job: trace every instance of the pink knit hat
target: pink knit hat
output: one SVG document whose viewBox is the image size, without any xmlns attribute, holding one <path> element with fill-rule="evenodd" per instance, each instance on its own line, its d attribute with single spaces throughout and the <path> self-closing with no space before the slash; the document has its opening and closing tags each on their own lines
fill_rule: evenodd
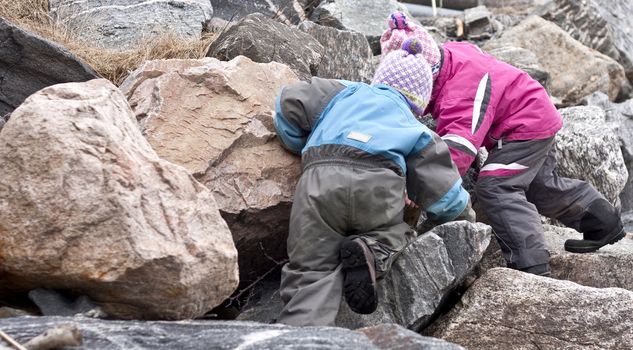
<svg viewBox="0 0 633 350">
<path fill-rule="evenodd" d="M 394 12 L 389 17 L 388 21 L 389 27 L 382 35 L 380 41 L 381 45 L 382 57 L 384 57 L 393 51 L 401 48 L 403 43 L 409 38 L 417 38 L 422 46 L 421 54 L 431 66 L 433 74 L 433 78 L 436 78 L 439 73 L 441 62 L 441 56 L 439 47 L 431 35 L 422 27 L 411 22 L 404 12 Z"/>
<path fill-rule="evenodd" d="M 382 60 L 376 71 L 371 85 L 381 84 L 385 84 L 395 88 L 407 97 L 410 106 L 414 114 L 418 116 L 422 116 L 424 110 L 428 104 L 431 94 L 433 85 L 433 78 L 430 66 L 421 53 L 423 49 L 421 42 L 416 38 L 406 39 L 402 46 L 402 49 L 390 52 Z"/>
</svg>

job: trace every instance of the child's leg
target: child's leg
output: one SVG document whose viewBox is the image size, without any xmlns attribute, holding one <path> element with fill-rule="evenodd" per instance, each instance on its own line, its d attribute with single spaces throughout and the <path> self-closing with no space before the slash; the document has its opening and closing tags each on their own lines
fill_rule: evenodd
<svg viewBox="0 0 633 350">
<path fill-rule="evenodd" d="M 345 237 L 349 198 L 349 184 L 352 180 L 348 170 L 332 166 L 321 166 L 306 169 L 298 183 L 294 198 L 289 227 L 288 248 L 289 262 L 283 267 L 280 291 L 281 300 L 285 303 L 277 322 L 299 326 L 332 326 L 338 313 L 343 291 L 343 274 L 339 256 L 340 246 Z"/>
<path fill-rule="evenodd" d="M 527 194 L 528 200 L 535 204 L 541 214 L 559 220 L 567 226 L 583 233 L 584 242 L 573 240 L 566 242 L 566 249 L 577 252 L 587 252 L 594 251 L 607 244 L 611 244 L 624 237 L 621 219 L 616 209 L 593 187 L 585 181 L 561 177 L 557 174 L 556 169 L 555 147 L 552 147 L 544 164 L 533 181 Z"/>
<path fill-rule="evenodd" d="M 404 221 L 404 193 L 405 179 L 388 169 L 356 169 L 352 186 L 351 211 L 350 219 L 351 231 L 355 234 L 343 244 L 341 254 L 345 276 L 344 287 L 346 300 L 351 309 L 360 313 L 372 313 L 377 305 L 377 297 L 375 287 L 375 279 L 383 276 L 390 268 L 395 259 L 414 235 L 413 230 Z M 368 268 L 364 266 L 367 254 L 371 254 L 372 265 Z M 361 239 L 363 243 L 355 242 L 355 238 Z"/>
<path fill-rule="evenodd" d="M 549 253 L 545 244 L 540 217 L 535 206 L 526 199 L 526 193 L 532 181 L 541 167 L 553 142 L 553 138 L 545 140 L 516 141 L 504 143 L 501 149 L 497 148 L 490 150 L 489 156 L 481 170 L 478 179 L 476 188 L 477 198 L 482 204 L 483 209 L 488 217 L 501 247 L 505 259 L 509 267 L 526 270 L 531 267 L 547 264 L 549 260 Z"/>
</svg>

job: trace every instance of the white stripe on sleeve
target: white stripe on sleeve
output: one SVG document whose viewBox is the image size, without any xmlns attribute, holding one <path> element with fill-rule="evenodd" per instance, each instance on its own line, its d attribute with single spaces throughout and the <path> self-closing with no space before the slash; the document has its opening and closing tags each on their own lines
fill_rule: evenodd
<svg viewBox="0 0 633 350">
<path fill-rule="evenodd" d="M 483 77 L 479 83 L 474 102 L 472 119 L 471 132 L 474 135 L 476 127 L 479 121 L 482 116 L 480 115 L 481 111 L 481 107 L 484 97 L 488 80 L 489 79 L 489 75 L 487 72 Z"/>
<path fill-rule="evenodd" d="M 448 141 L 452 141 L 466 147 L 475 155 L 479 152 L 478 151 L 476 147 L 467 139 L 461 136 L 454 134 L 447 134 L 447 135 L 441 137 L 443 140 Z"/>
</svg>

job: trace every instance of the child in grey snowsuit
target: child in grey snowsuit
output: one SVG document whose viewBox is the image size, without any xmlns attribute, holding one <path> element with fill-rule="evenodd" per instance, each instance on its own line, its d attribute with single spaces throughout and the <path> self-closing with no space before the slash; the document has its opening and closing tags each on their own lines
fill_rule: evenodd
<svg viewBox="0 0 633 350">
<path fill-rule="evenodd" d="M 379 67 L 372 84 L 316 78 L 284 88 L 276 101 L 275 127 L 280 140 L 287 149 L 302 156 L 303 173 L 296 189 L 291 213 L 288 242 L 289 262 L 283 267 L 280 292 L 284 307 L 277 322 L 299 326 L 318 325 L 334 325 L 343 293 L 352 311 L 365 314 L 373 312 L 377 308 L 376 278 L 387 272 L 398 252 L 402 250 L 413 232 L 403 220 L 405 187 L 412 201 L 424 208 L 428 216 L 439 222 L 451 221 L 464 211 L 469 201 L 468 193 L 462 188 L 462 182 L 445 142 L 415 118 L 425 108 L 432 89 L 431 67 L 414 51 L 399 50 L 391 54 L 398 67 Z"/>
</svg>

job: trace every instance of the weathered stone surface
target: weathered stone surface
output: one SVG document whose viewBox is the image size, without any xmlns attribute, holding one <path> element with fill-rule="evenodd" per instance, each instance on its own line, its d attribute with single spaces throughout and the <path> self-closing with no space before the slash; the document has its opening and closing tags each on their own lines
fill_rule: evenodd
<svg viewBox="0 0 633 350">
<path fill-rule="evenodd" d="M 299 28 L 314 37 L 324 48 L 322 59 L 318 67 L 315 75 L 321 77 L 326 78 L 343 79 L 353 81 L 362 81 L 370 84 L 376 68 L 373 63 L 373 54 L 367 40 L 364 35 L 355 32 L 339 30 L 335 28 L 322 26 L 310 21 L 300 23 Z"/>
<path fill-rule="evenodd" d="M 491 230 L 489 226 L 480 223 L 452 222 L 438 227 L 420 236 L 406 248 L 394 263 L 392 269 L 383 280 L 379 281 L 379 307 L 372 315 L 360 315 L 352 312 L 343 300 L 336 322 L 338 326 L 353 329 L 385 323 L 395 323 L 413 330 L 418 330 L 426 326 L 451 292 L 459 286 L 480 260 L 490 240 Z M 243 320 L 251 320 L 263 322 L 269 322 L 277 317 L 282 307 L 278 291 L 279 283 L 270 283 L 261 287 L 265 290 L 260 298 L 247 306 L 239 318 Z"/>
<path fill-rule="evenodd" d="M 50 0 L 51 15 L 66 26 L 79 39 L 90 45 L 116 50 L 133 48 L 140 43 L 162 35 L 173 35 L 185 38 L 199 38 L 213 15 L 213 9 L 209 0 Z"/>
<path fill-rule="evenodd" d="M 624 189 L 620 195 L 620 199 L 623 212 L 633 211 L 633 99 L 618 104 L 610 102 L 607 96 L 601 93 L 595 93 L 587 99 L 589 105 L 594 105 L 604 109 L 607 121 L 613 129 L 619 139 L 621 149 L 629 176 Z"/>
<path fill-rule="evenodd" d="M 568 0 L 550 0 L 536 12 L 540 15 L 564 29 L 575 39 L 587 46 L 597 50 L 619 62 L 624 66 L 628 79 L 633 83 L 633 18 L 627 14 L 633 13 L 633 3 L 629 0 L 588 0 L 584 1 Z"/>
<path fill-rule="evenodd" d="M 551 257 L 550 261 L 553 278 L 572 281 L 587 286 L 599 288 L 617 287 L 633 291 L 633 245 L 633 236 L 629 235 L 614 245 L 608 245 L 591 254 L 577 254 L 566 252 L 564 248 L 564 240 L 569 239 L 582 239 L 582 234 L 572 229 L 557 226 L 545 225 L 545 233 L 546 241 L 550 251 Z"/>
<path fill-rule="evenodd" d="M 550 91 L 552 95 L 558 98 L 566 105 L 577 104 L 584 97 L 596 91 L 601 91 L 607 94 L 612 101 L 617 97 L 625 78 L 623 67 L 611 58 L 588 48 L 581 43 L 575 40 L 566 32 L 554 24 L 536 16 L 530 16 L 518 25 L 503 32 L 499 37 L 489 41 L 482 48 L 487 51 L 507 46 L 520 47 L 533 52 L 537 57 L 544 69 L 550 73 L 551 77 Z"/>
<path fill-rule="evenodd" d="M 472 285 L 462 298 L 459 304 L 424 333 L 464 346 L 469 349 L 624 349 L 633 347 L 633 320 L 630 316 L 633 311 L 633 292 L 618 288 L 607 288 L 601 289 L 582 286 L 572 282 L 537 276 L 505 268 L 496 268 L 489 271 Z"/>
<path fill-rule="evenodd" d="M 313 349 L 389 350 L 412 349 L 401 346 L 405 344 L 415 345 L 414 349 L 443 350 L 463 349 L 444 341 L 423 336 L 397 328 L 392 325 L 385 325 L 385 330 L 392 331 L 391 338 L 376 340 L 368 338 L 367 333 L 332 327 L 292 327 L 279 324 L 266 324 L 251 322 L 227 321 L 136 322 L 132 321 L 109 321 L 75 317 L 16 317 L 5 319 L 0 318 L 0 329 L 18 341 L 22 343 L 53 327 L 64 324 L 74 325 L 82 332 L 83 345 L 72 349 L 142 350 L 165 349 Z M 382 330 L 380 326 L 369 332 L 370 336 Z"/>
<path fill-rule="evenodd" d="M 623 213 L 622 216 L 625 232 L 632 233 L 633 233 L 633 211 L 628 211 L 630 212 Z"/>
<path fill-rule="evenodd" d="M 0 115 L 3 116 L 16 108 L 30 95 L 38 90 L 58 83 L 89 80 L 97 77 L 97 73 L 85 63 L 61 46 L 21 29 L 0 17 Z M 3 123 L 2 117 L 0 117 L 0 130 Z"/>
<path fill-rule="evenodd" d="M 16 110 L 0 136 L 0 296 L 23 292 L 39 287 L 71 291 L 88 296 L 113 318 L 175 319 L 201 316 L 229 296 L 238 284 L 237 255 L 227 225 L 221 217 L 212 194 L 181 167 L 160 159 L 139 131 L 125 98 L 114 85 L 105 80 L 93 80 L 88 82 L 60 84 L 42 90 L 31 96 Z"/>
<path fill-rule="evenodd" d="M 221 18 L 228 21 L 237 21 L 251 14 L 260 13 L 269 18 L 273 18 L 281 22 L 288 24 L 297 24 L 305 19 L 304 7 L 308 7 L 310 0 L 217 0 L 210 0 L 214 12 L 214 16 Z"/>
<path fill-rule="evenodd" d="M 274 61 L 288 65 L 302 80 L 307 80 L 316 73 L 323 58 L 324 50 L 322 45 L 310 35 L 296 28 L 279 23 L 260 14 L 254 14 L 248 16 L 221 34 L 210 47 L 207 54 L 208 57 L 214 57 L 224 61 L 228 61 L 240 55 L 245 56 L 256 62 L 267 63 Z"/>
<path fill-rule="evenodd" d="M 381 349 L 405 350 L 408 349 L 422 349 L 429 350 L 433 349 L 442 350 L 464 350 L 464 348 L 455 344 L 436 338 L 420 336 L 419 334 L 395 324 L 383 324 L 379 325 L 357 329 L 356 331 L 365 334 L 375 345 Z"/>
<path fill-rule="evenodd" d="M 7 114 L 3 116 L 0 116 L 0 132 L 10 117 L 10 114 Z"/>
<path fill-rule="evenodd" d="M 185 167 L 212 191 L 222 214 L 230 228 L 239 253 L 240 274 L 242 282 L 252 281 L 277 264 L 272 260 L 282 260 L 286 255 L 285 245 L 290 208 L 295 186 L 301 173 L 300 158 L 285 151 L 276 139 L 272 123 L 275 99 L 282 86 L 296 82 L 298 78 L 288 67 L 278 63 L 255 63 L 245 57 L 238 57 L 229 62 L 221 62 L 216 59 L 152 61 L 147 62 L 130 76 L 121 86 L 142 126 L 143 132 L 151 145 L 161 157 Z"/>
<path fill-rule="evenodd" d="M 488 38 L 496 31 L 493 25 L 490 11 L 485 6 L 482 5 L 464 10 L 464 24 L 469 39 L 476 40 Z"/>
<path fill-rule="evenodd" d="M 320 4 L 312 13 L 310 20 L 322 25 L 334 27 L 338 29 L 355 31 L 364 34 L 367 38 L 374 54 L 376 55 L 380 53 L 380 45 L 379 40 L 384 30 L 388 28 L 387 19 L 390 14 L 395 11 L 402 11 L 408 13 L 408 11 L 404 5 L 395 0 L 324 0 Z"/>
<path fill-rule="evenodd" d="M 384 323 L 396 323 L 412 330 L 418 331 L 428 325 L 437 311 L 452 291 L 460 285 L 481 259 L 491 239 L 491 227 L 480 223 L 472 224 L 465 222 L 451 222 L 437 227 L 419 237 L 405 249 L 403 253 L 393 265 L 392 270 L 379 284 L 379 294 L 380 302 L 377 310 L 371 315 L 362 315 L 352 312 L 344 301 L 341 305 L 337 319 L 337 325 L 352 329 Z"/>
<path fill-rule="evenodd" d="M 435 17 L 423 17 L 419 18 L 420 22 L 425 29 L 431 33 L 438 44 L 444 43 L 449 38 L 454 39 L 451 41 L 455 41 L 464 36 L 463 20 L 455 17 L 445 17 L 437 16 Z M 442 38 L 438 41 L 438 34 Z M 437 35 L 433 35 L 433 31 L 435 31 Z"/>
<path fill-rule="evenodd" d="M 620 194 L 624 188 L 627 180 L 628 174 L 620 148 L 620 141 L 614 130 L 612 125 L 608 124 L 603 110 L 597 107 L 586 107 L 582 106 L 562 109 L 560 111 L 564 123 L 563 127 L 556 137 L 557 165 L 558 173 L 562 176 L 584 180 L 590 183 L 612 203 L 617 203 Z"/>
<path fill-rule="evenodd" d="M 538 59 L 534 53 L 526 49 L 516 47 L 506 46 L 490 50 L 488 53 L 494 56 L 498 59 L 522 70 L 528 73 L 532 78 L 536 80 L 544 87 L 548 89 L 550 81 L 550 74 L 542 68 Z"/>
</svg>

